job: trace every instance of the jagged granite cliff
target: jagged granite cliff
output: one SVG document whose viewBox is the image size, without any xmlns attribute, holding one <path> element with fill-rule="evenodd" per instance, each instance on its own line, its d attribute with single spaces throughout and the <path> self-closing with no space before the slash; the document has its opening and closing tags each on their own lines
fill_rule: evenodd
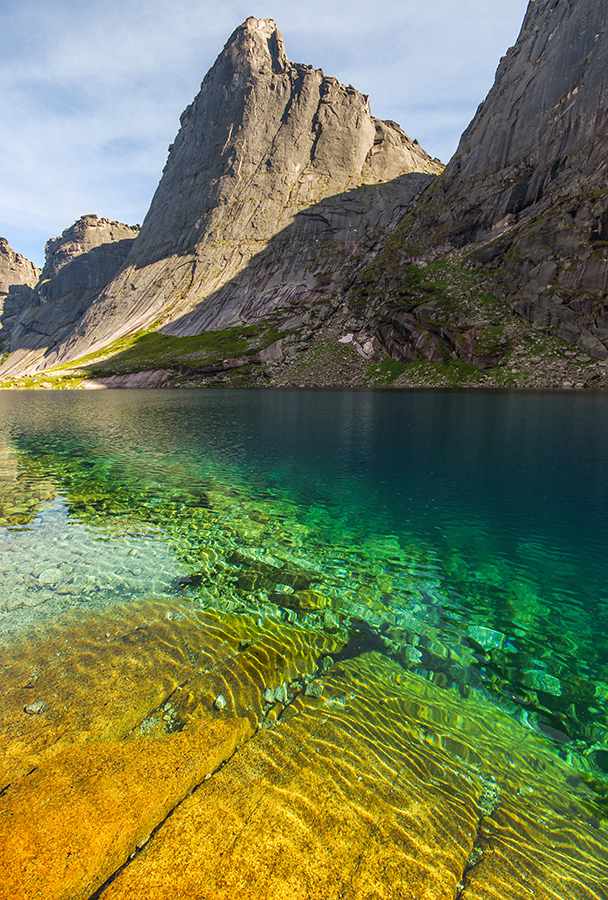
<svg viewBox="0 0 608 900">
<path fill-rule="evenodd" d="M 415 215 L 406 217 L 372 266 L 367 268 L 349 295 L 353 309 L 364 306 L 367 320 L 372 309 L 381 345 L 395 358 L 406 361 L 421 356 L 420 337 L 426 333 L 426 357 L 437 360 L 453 354 L 462 358 L 463 323 L 471 346 L 481 337 L 487 362 L 514 364 L 516 375 L 526 366 L 525 352 L 515 353 L 518 327 L 510 312 L 533 324 L 536 332 L 563 339 L 574 346 L 563 358 L 574 358 L 576 349 L 598 360 L 608 359 L 608 6 L 595 0 L 535 0 L 529 6 L 518 42 L 501 61 L 494 86 L 463 135 L 456 155 L 416 209 Z M 567 366 L 553 366 L 548 381 L 572 380 Z M 598 380 L 602 370 L 595 365 L 582 381 Z M 541 358 L 547 342 L 536 341 Z M 473 345 L 472 361 L 483 364 L 483 354 L 475 358 Z"/>
<path fill-rule="evenodd" d="M 518 41 L 500 63 L 494 83 L 445 171 L 393 123 L 373 119 L 365 96 L 310 67 L 289 63 L 275 22 L 251 18 L 233 34 L 186 112 L 147 217 L 121 268 L 103 289 L 92 289 L 64 328 L 31 330 L 41 311 L 27 310 L 10 333 L 10 354 L 0 369 L 0 376 L 38 372 L 58 364 L 80 366 L 80 372 L 127 381 L 136 373 L 155 372 L 154 382 L 291 384 L 608 386 L 608 133 L 608 7 L 593 0 L 531 0 Z M 52 295 L 39 286 L 40 304 L 56 304 L 62 289 Z"/>
<path fill-rule="evenodd" d="M 19 285 L 34 287 L 40 276 L 40 270 L 31 262 L 21 255 L 12 250 L 5 238 L 0 237 L 0 295 L 5 296 L 11 287 Z"/>
<path fill-rule="evenodd" d="M 13 251 L 6 239 L 0 237 L 0 321 L 8 323 L 0 332 L 0 346 L 4 346 L 4 339 L 16 321 L 18 315 L 31 299 L 31 293 L 39 279 L 41 270 L 20 254 Z"/>
<path fill-rule="evenodd" d="M 310 66 L 290 64 L 274 20 L 249 18 L 232 36 L 201 86 L 200 94 L 182 115 L 180 128 L 149 211 L 122 270 L 73 329 L 70 337 L 52 342 L 38 358 L 27 361 L 31 370 L 74 359 L 135 331 L 161 327 L 163 333 L 183 336 L 258 321 L 280 308 L 287 314 L 303 305 L 316 321 L 333 310 L 323 303 L 347 257 L 363 255 L 385 230 L 398 221 L 442 168 L 395 124 L 372 118 L 367 97 Z M 381 188 L 388 180 L 393 182 L 391 190 Z"/>
<path fill-rule="evenodd" d="M 86 214 L 58 237 L 47 241 L 45 266 L 42 272 L 24 259 L 19 268 L 29 274 L 27 294 L 15 286 L 15 276 L 12 271 L 6 275 L 13 286 L 7 297 L 0 320 L 2 327 L 1 333 L 13 351 L 5 363 L 7 373 L 22 371 L 31 359 L 43 356 L 49 346 L 60 341 L 68 335 L 92 302 L 120 270 L 139 231 L 139 226 L 131 226 Z"/>
</svg>

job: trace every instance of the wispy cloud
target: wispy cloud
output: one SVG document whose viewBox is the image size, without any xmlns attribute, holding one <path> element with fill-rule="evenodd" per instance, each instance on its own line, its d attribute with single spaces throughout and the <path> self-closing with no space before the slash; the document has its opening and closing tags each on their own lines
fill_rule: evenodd
<svg viewBox="0 0 608 900">
<path fill-rule="evenodd" d="M 507 4 L 490 4 L 485 0 L 386 0 L 381 4 L 350 0 L 283 0 L 277 9 L 252 9 L 250 0 L 229 0 L 220 4 L 206 0 L 95 0 L 79 5 L 67 0 L 22 0 L 3 5 L 3 54 L 0 63 L 0 231 L 17 250 L 42 264 L 44 237 L 53 237 L 84 213 L 90 212 L 132 223 L 143 220 L 179 123 L 179 114 L 197 92 L 202 79 L 233 30 L 250 14 L 274 17 L 285 36 L 287 52 L 293 61 L 310 63 L 369 94 L 374 115 L 397 121 L 432 154 L 447 160 L 480 101 L 490 87 L 500 55 L 516 40 L 527 0 L 512 0 Z"/>
</svg>

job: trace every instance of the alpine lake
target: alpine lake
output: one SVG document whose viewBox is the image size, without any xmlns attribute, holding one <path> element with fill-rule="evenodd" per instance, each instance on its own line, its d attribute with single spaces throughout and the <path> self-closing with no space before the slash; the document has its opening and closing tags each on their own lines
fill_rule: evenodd
<svg viewBox="0 0 608 900">
<path fill-rule="evenodd" d="M 200 390 L 134 391 L 0 391 L 0 898 L 202 900 L 372 900 L 606 900 L 608 889 L 608 395 L 591 392 L 430 392 Z"/>
</svg>

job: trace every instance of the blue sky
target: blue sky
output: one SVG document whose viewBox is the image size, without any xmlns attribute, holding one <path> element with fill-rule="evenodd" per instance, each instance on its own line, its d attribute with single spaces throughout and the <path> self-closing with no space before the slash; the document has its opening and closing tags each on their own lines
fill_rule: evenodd
<svg viewBox="0 0 608 900">
<path fill-rule="evenodd" d="M 460 135 L 491 86 L 500 56 L 516 41 L 528 0 L 383 0 L 374 4 L 366 0 L 244 0 L 86 0 L 0 0 L 2 51 L 0 63 L 0 233 L 18 251 L 42 266 L 46 239 L 55 236 L 86 212 L 133 224 L 143 220 L 164 165 L 168 147 L 178 130 L 180 113 L 196 94 L 202 79 L 234 29 L 250 15 L 274 18 L 284 35 L 287 53 L 291 61 L 309 63 L 369 94 L 373 115 L 395 120 L 431 154 L 446 162 L 455 150 Z"/>
</svg>

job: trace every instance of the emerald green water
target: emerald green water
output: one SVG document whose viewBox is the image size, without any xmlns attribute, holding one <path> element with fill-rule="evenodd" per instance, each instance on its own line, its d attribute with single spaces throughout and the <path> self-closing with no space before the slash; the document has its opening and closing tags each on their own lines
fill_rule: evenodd
<svg viewBox="0 0 608 900">
<path fill-rule="evenodd" d="M 521 394 L 475 392 L 413 393 L 253 391 L 111 391 L 86 393 L 3 392 L 0 396 L 1 487 L 0 492 L 0 582 L 5 600 L 0 615 L 0 631 L 6 640 L 23 624 L 41 623 L 55 609 L 156 597 L 168 602 L 252 612 L 344 634 L 351 655 L 371 646 L 449 690 L 482 692 L 551 741 L 557 751 L 599 780 L 608 773 L 608 559 L 608 397 L 593 393 Z"/>
</svg>

